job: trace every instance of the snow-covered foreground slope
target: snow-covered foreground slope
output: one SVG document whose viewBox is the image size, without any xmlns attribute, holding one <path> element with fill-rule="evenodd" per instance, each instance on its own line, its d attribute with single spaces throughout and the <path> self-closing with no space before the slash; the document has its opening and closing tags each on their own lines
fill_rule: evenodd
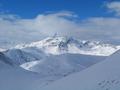
<svg viewBox="0 0 120 90">
<path fill-rule="evenodd" d="M 4 55 L 4 54 L 0 52 L 0 89 L 3 90 L 25 90 L 30 87 L 28 86 L 33 84 L 31 83 L 33 82 L 37 79 L 39 79 L 37 74 L 36 76 L 34 73 L 31 73 L 20 68 L 13 65 L 13 63 L 11 63 L 9 58 Z"/>
<path fill-rule="evenodd" d="M 19 68 L 3 68 L 5 69 L 1 69 L 0 72 L 0 89 L 3 90 L 35 90 L 36 86 L 41 83 L 40 81 L 41 81 L 39 76 L 36 74 L 23 70 Z M 38 82 L 36 81 L 39 80 L 39 82 L 38 84 L 34 82 Z"/>
<path fill-rule="evenodd" d="M 85 70 L 75 74 L 69 76 L 53 83 L 52 84 L 40 89 L 41 90 L 120 90 L 120 51 L 117 52 L 109 57 L 108 58 L 108 59 L 89 68 Z"/>
<path fill-rule="evenodd" d="M 42 87 L 43 87 L 48 84 L 49 84 L 54 81 L 76 72 L 80 71 L 100 61 L 107 57 L 95 56 L 79 55 L 68 54 L 55 56 L 53 55 L 50 56 L 40 60 L 41 61 L 33 61 L 29 63 L 26 63 L 29 65 L 25 65 L 28 70 L 23 70 L 25 69 L 18 67 L 20 66 L 15 64 L 17 63 L 11 62 L 12 60 L 6 56 L 6 55 L 1 52 L 0 55 L 0 86 L 1 90 L 38 90 Z M 34 63 L 32 62 L 38 62 L 36 63 L 32 64 Z M 28 66 L 30 65 L 30 67 Z M 30 72 L 31 71 L 33 72 Z"/>
<path fill-rule="evenodd" d="M 49 79 L 47 78 L 43 78 L 45 77 L 39 74 L 27 71 L 17 66 L 14 66 L 13 63 L 11 63 L 9 58 L 4 55 L 4 54 L 0 52 L 0 90 L 40 90 L 40 89 L 44 84 L 45 86 L 45 83 L 49 82 Z"/>
<path fill-rule="evenodd" d="M 108 56 L 112 54 L 116 51 L 120 49 L 120 46 L 115 46 L 115 45 L 100 43 L 102 42 L 92 41 L 78 40 L 73 38 L 63 37 L 49 37 L 45 39 L 37 42 L 34 42 L 30 44 L 17 45 L 15 48 L 20 49 L 29 48 L 27 47 L 32 48 L 37 48 L 39 51 L 39 49 L 43 51 L 44 53 L 49 54 L 58 55 L 66 53 L 77 54 L 93 55 L 104 56 Z"/>
<path fill-rule="evenodd" d="M 92 65 L 97 63 L 105 59 L 107 57 L 95 56 L 82 55 L 78 54 L 62 54 L 64 55 L 60 55 L 56 56 L 52 55 L 43 59 L 39 61 L 34 61 L 23 64 L 20 66 L 23 67 L 25 69 L 30 71 L 39 73 L 40 75 L 44 75 L 43 76 L 51 79 L 51 81 L 55 81 L 56 80 L 64 77 L 76 72 L 78 72 L 91 66 Z"/>
</svg>

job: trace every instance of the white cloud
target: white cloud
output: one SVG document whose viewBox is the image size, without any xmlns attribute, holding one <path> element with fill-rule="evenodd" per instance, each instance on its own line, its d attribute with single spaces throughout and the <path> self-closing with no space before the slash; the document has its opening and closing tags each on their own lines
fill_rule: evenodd
<svg viewBox="0 0 120 90">
<path fill-rule="evenodd" d="M 120 24 L 120 19 L 116 18 L 107 18 L 101 17 L 97 17 L 95 18 L 91 18 L 87 20 L 83 23 L 82 24 L 80 27 L 82 27 L 84 31 L 84 35 L 88 36 L 87 35 L 91 38 L 94 39 L 96 38 L 97 39 L 108 41 L 119 41 L 120 39 L 120 27 L 119 22 Z"/>
<path fill-rule="evenodd" d="M 0 15 L 0 42 L 2 42 L 6 41 L 10 42 L 14 41 L 15 42 L 19 42 L 24 41 L 24 42 L 28 41 L 32 41 L 39 40 L 43 37 L 47 36 L 52 35 L 57 32 L 58 33 L 64 35 L 62 34 L 67 35 L 69 31 L 70 32 L 69 35 L 76 27 L 76 26 L 75 22 L 68 19 L 69 18 L 75 18 L 77 17 L 74 13 L 65 11 L 64 12 L 62 11 L 63 12 L 45 14 L 41 14 L 36 17 L 32 19 L 22 19 L 19 17 L 15 15 L 6 15 L 4 14 Z"/>
<path fill-rule="evenodd" d="M 76 22 L 77 17 L 74 13 L 65 11 L 64 12 L 62 11 L 63 12 L 45 14 L 41 14 L 36 17 L 32 19 L 22 19 L 17 16 L 13 15 L 0 15 L 0 44 L 3 40 L 3 42 L 7 40 L 9 42 L 13 42 L 11 41 L 18 42 L 29 42 L 39 40 L 44 37 L 53 35 L 56 33 L 60 34 L 58 35 L 63 35 L 79 37 L 81 39 L 89 39 L 105 41 L 118 41 L 119 43 L 120 37 L 120 19 L 115 17 L 111 18 L 99 17 L 90 18 L 86 20 L 80 21 L 79 20 Z M 72 20 L 68 18 L 70 18 L 75 18 Z"/>
<path fill-rule="evenodd" d="M 110 9 L 111 12 L 115 12 L 117 16 L 120 16 L 120 2 L 119 1 L 115 1 L 113 2 L 107 3 L 107 8 Z"/>
</svg>

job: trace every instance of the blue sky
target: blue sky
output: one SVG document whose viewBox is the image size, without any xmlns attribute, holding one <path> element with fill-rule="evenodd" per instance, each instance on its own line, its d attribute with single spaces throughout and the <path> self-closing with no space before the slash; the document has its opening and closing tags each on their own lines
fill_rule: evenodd
<svg viewBox="0 0 120 90">
<path fill-rule="evenodd" d="M 109 14 L 106 12 L 106 8 L 104 7 L 104 3 L 112 1 L 113 0 L 0 0 L 0 10 L 8 13 L 15 14 L 16 14 L 23 18 L 33 18 L 37 16 L 37 15 L 41 13 L 52 12 L 63 11 L 63 10 L 67 11 L 71 11 L 77 13 L 75 14 L 79 15 L 79 18 L 82 19 L 90 17 L 94 17 L 103 16 L 108 17 L 106 16 L 111 16 L 111 14 Z"/>
<path fill-rule="evenodd" d="M 61 36 L 71 36 L 82 39 L 87 40 L 95 40 L 109 42 L 116 42 L 120 44 L 120 0 L 0 0 L 0 43 L 3 42 L 28 42 L 37 41 L 44 38 L 49 36 L 53 36 L 56 32 L 57 33 Z"/>
</svg>

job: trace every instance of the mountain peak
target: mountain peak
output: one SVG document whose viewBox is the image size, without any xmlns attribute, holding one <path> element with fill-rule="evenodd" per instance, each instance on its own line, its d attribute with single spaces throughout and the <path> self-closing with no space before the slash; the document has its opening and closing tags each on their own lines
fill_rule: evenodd
<svg viewBox="0 0 120 90">
<path fill-rule="evenodd" d="M 56 36 L 56 35 L 52 37 L 48 37 L 40 41 L 35 42 L 28 44 L 18 45 L 14 48 L 24 49 L 22 48 L 34 48 L 32 47 L 39 49 L 48 54 L 59 55 L 59 54 L 70 53 L 77 54 L 75 53 L 80 54 L 94 55 L 103 56 L 108 56 L 115 52 L 116 51 L 120 49 L 120 46 L 110 45 L 112 44 L 106 44 L 98 41 L 94 41 L 82 40 L 76 39 L 72 37 L 66 37 Z"/>
</svg>

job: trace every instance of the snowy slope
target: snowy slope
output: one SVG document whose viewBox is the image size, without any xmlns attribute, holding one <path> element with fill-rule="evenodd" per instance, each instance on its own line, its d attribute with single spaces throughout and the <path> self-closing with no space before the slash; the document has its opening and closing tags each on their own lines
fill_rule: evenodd
<svg viewBox="0 0 120 90">
<path fill-rule="evenodd" d="M 35 73 L 27 71 L 18 67 L 14 68 L 16 67 L 12 68 L 14 67 L 5 67 L 7 68 L 3 68 L 1 69 L 0 67 L 0 90 L 40 90 L 40 88 L 45 84 L 43 83 L 47 82 L 47 80 L 42 78 L 44 77 L 42 76 L 41 76 Z M 0 65 L 1 67 L 1 62 Z"/>
<path fill-rule="evenodd" d="M 2 68 L 6 68 L 14 66 L 16 64 L 9 62 L 12 60 L 7 57 L 1 52 L 0 53 L 0 70 Z"/>
<path fill-rule="evenodd" d="M 10 64 L 8 63 L 9 59 L 2 53 L 0 55 L 0 67 L 3 66 L 4 66 L 4 68 L 0 68 L 0 89 L 3 90 L 42 90 L 40 89 L 49 83 L 53 82 L 53 81 L 58 79 L 61 78 L 58 74 L 60 74 L 60 73 L 65 77 L 67 72 L 73 70 L 79 70 L 79 66 L 80 67 L 82 66 L 79 64 L 86 65 L 86 67 L 90 66 L 90 65 L 95 63 L 102 59 L 100 56 L 99 60 L 97 57 L 99 56 L 94 57 L 92 56 L 79 56 L 82 58 L 79 62 L 78 60 L 79 55 L 73 55 L 73 56 L 68 54 L 64 56 L 65 55 L 57 56 L 51 56 L 50 58 L 46 57 L 48 58 L 44 61 L 43 60 L 42 67 L 40 64 L 40 67 L 36 68 L 34 67 L 33 71 L 34 70 L 42 70 L 41 73 L 38 74 L 38 73 L 27 71 L 19 67 L 13 67 L 11 63 Z M 52 69 L 56 71 L 51 73 L 51 72 Z M 80 70 L 82 69 L 84 68 L 80 68 Z M 61 60 L 64 59 L 66 60 Z M 67 71 L 65 71 L 66 69 Z M 55 77 L 54 75 L 55 73 Z M 49 73 L 46 73 L 47 72 Z M 42 73 L 44 74 L 41 74 Z"/>
<path fill-rule="evenodd" d="M 52 56 L 52 55 L 43 59 L 39 61 L 34 61 L 26 63 L 21 65 L 21 67 L 27 70 L 34 72 L 36 72 L 46 77 L 51 79 L 53 81 L 64 77 L 76 72 L 78 72 L 91 66 L 92 65 L 97 63 L 105 59 L 107 57 L 95 56 L 82 55 L 78 54 L 62 54 L 64 55 Z"/>
<path fill-rule="evenodd" d="M 12 59 L 10 59 L 4 55 L 4 54 L 0 52 L 0 90 L 39 90 L 40 88 L 41 87 L 47 83 L 49 79 L 45 79 L 44 76 L 43 76 L 39 74 L 27 71 L 17 66 L 13 66 L 15 65 L 9 61 Z"/>
<path fill-rule="evenodd" d="M 72 75 L 55 82 L 50 85 L 49 85 L 42 89 L 40 90 L 120 90 L 120 51 L 117 52 L 109 57 L 108 58 L 108 59 L 87 69 L 78 73 Z"/>
<path fill-rule="evenodd" d="M 111 44 L 106 44 L 96 41 L 90 41 L 80 40 L 72 38 L 64 37 L 49 37 L 45 39 L 37 42 L 34 42 L 30 44 L 17 45 L 15 48 L 21 49 L 30 47 L 34 47 L 41 50 L 47 54 L 51 54 L 56 55 L 67 53 L 76 54 L 94 55 L 104 56 L 108 56 L 115 52 L 116 51 L 120 49 L 120 46 L 110 45 Z"/>
<path fill-rule="evenodd" d="M 15 63 L 16 65 L 20 65 L 27 62 L 40 60 L 43 56 L 44 58 L 44 53 L 40 51 L 38 53 L 38 49 L 37 51 L 34 47 L 34 49 L 32 48 L 33 49 L 29 48 L 31 49 L 27 48 L 25 49 L 9 49 L 5 51 L 4 52 L 5 55 L 11 59 L 11 62 Z"/>
<path fill-rule="evenodd" d="M 22 89 L 24 86 L 25 88 L 29 87 L 25 85 L 30 85 L 29 81 L 34 81 L 35 77 L 36 78 L 38 79 L 38 76 L 31 73 L 20 68 L 15 66 L 14 63 L 9 62 L 12 60 L 7 57 L 1 52 L 0 53 L 0 89 L 3 90 L 22 90 L 20 89 L 25 90 L 27 89 Z"/>
</svg>

